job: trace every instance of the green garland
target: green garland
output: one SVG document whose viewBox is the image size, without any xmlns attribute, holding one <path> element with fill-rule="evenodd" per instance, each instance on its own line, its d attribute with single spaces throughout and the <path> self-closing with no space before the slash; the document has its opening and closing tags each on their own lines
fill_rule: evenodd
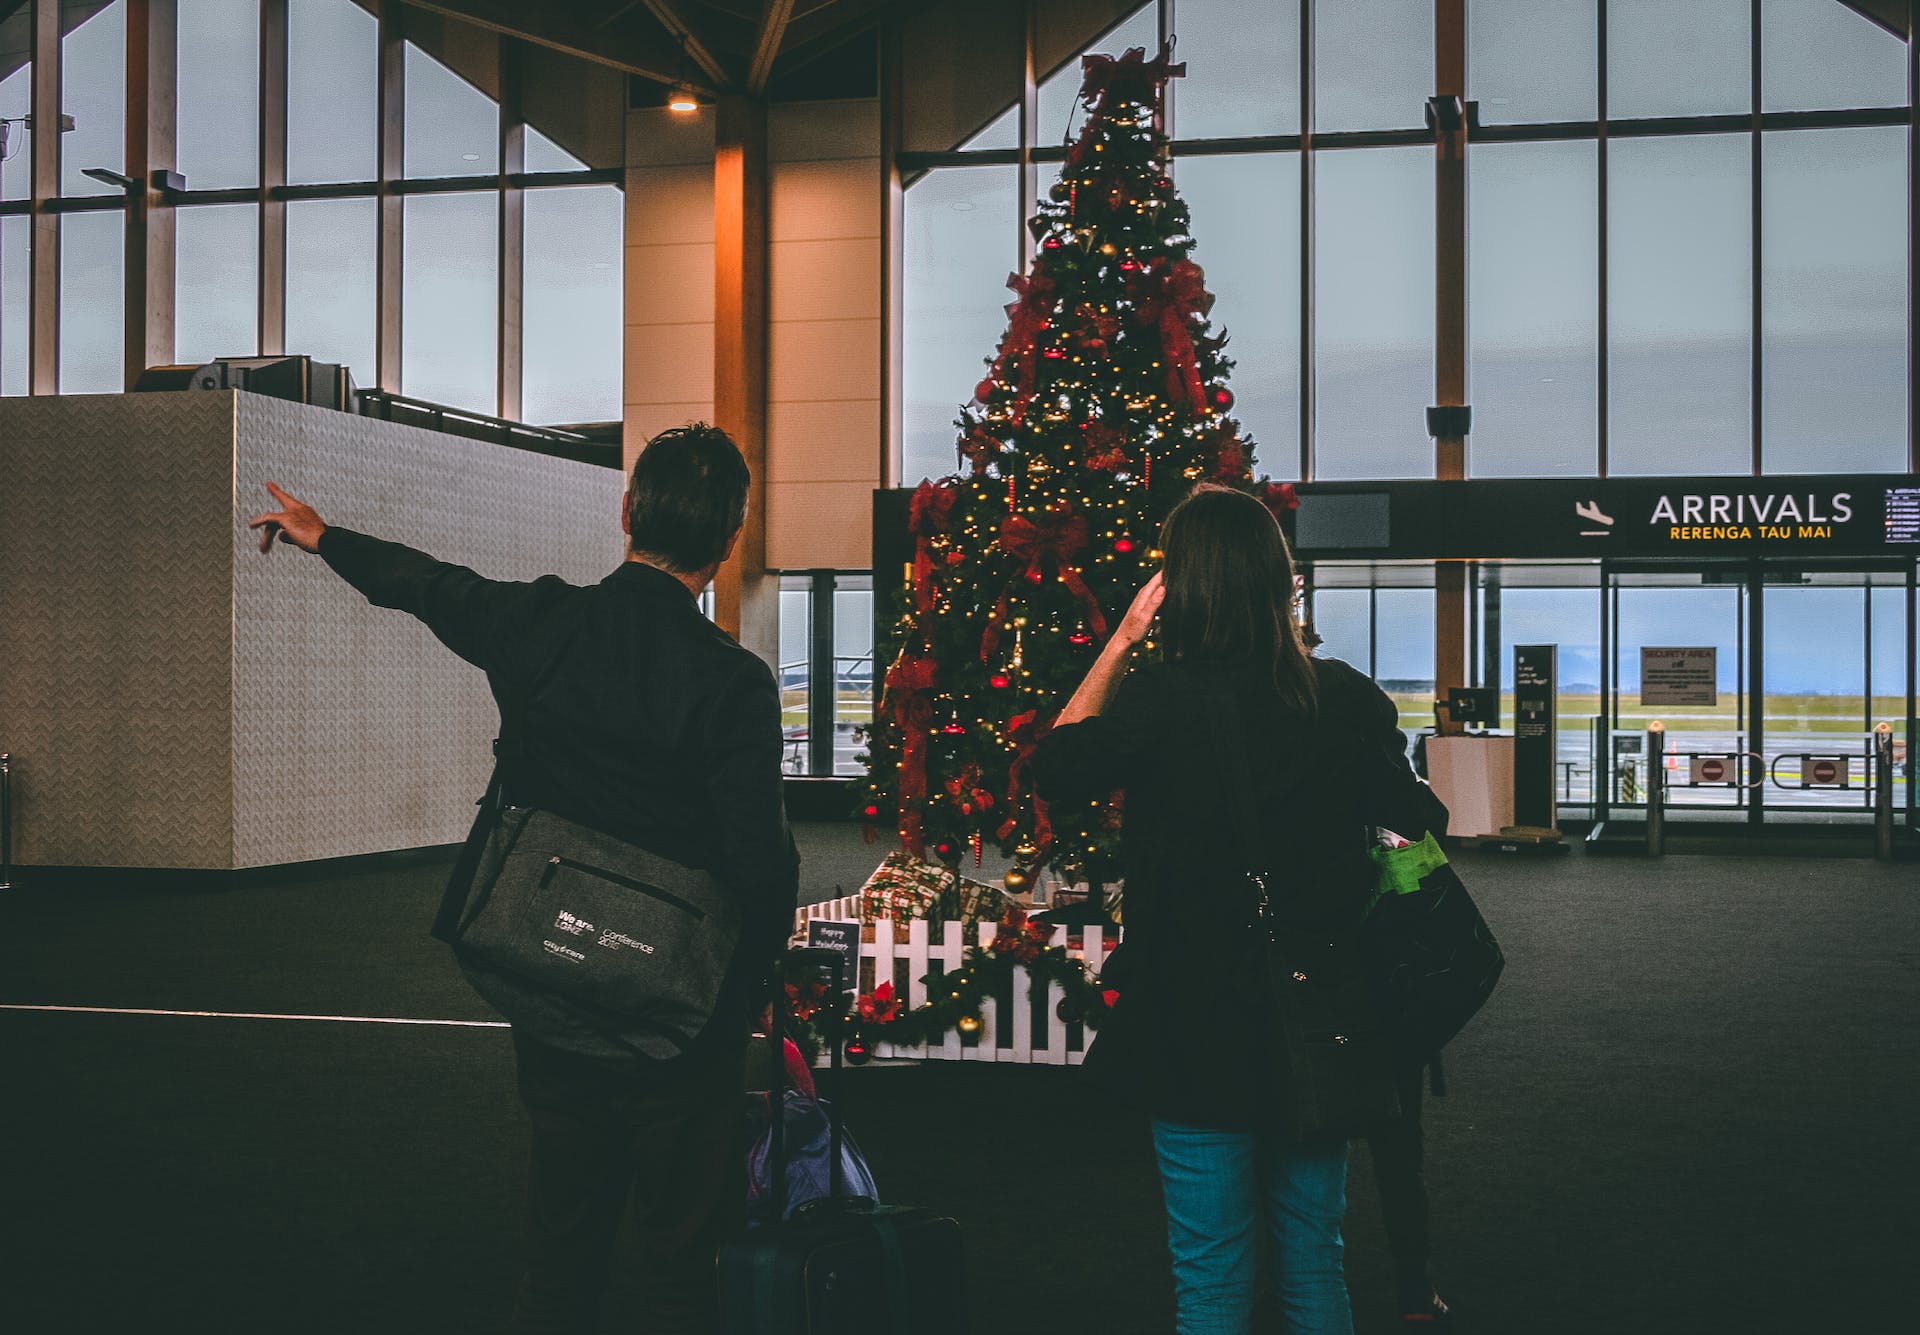
<svg viewBox="0 0 1920 1335">
<path fill-rule="evenodd" d="M 980 1014 L 983 1003 L 1004 993 L 1015 968 L 1025 968 L 1037 996 L 1056 983 L 1063 991 L 1055 1013 L 1064 1021 L 1098 1028 L 1117 997 L 1081 959 L 1070 955 L 1065 947 L 1045 945 L 1052 928 L 1028 922 L 1017 909 L 999 924 L 1001 932 L 987 947 L 968 947 L 958 968 L 947 974 L 929 974 L 922 980 L 935 995 L 924 1005 L 909 1009 L 893 994 L 892 979 L 882 979 L 873 991 L 833 999 L 804 955 L 788 954 L 779 969 L 791 1014 L 789 1031 L 811 1060 L 825 1048 L 830 1026 L 837 1025 L 849 1059 L 858 1065 L 881 1042 L 904 1047 L 940 1041 L 956 1028 L 969 1046 L 981 1040 Z"/>
</svg>

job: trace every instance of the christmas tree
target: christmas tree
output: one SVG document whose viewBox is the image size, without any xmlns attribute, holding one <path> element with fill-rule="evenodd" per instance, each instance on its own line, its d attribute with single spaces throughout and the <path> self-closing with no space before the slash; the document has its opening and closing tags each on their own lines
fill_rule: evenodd
<svg viewBox="0 0 1920 1335">
<path fill-rule="evenodd" d="M 919 485 L 908 521 L 916 555 L 884 655 L 890 660 L 870 746 L 865 815 L 874 824 L 893 816 L 905 849 L 952 865 L 990 840 L 1016 860 L 1012 889 L 1041 864 L 1055 866 L 1069 882 L 1108 883 L 1117 877 L 1120 795 L 1065 810 L 1038 801 L 1026 770 L 1032 749 L 1079 683 L 1134 593 L 1158 565 L 1156 538 L 1165 514 L 1201 480 L 1252 488 L 1252 443 L 1233 416 L 1224 334 L 1211 331 L 1203 272 L 1193 261 L 1189 215 L 1170 178 L 1162 111 L 1166 81 L 1185 69 L 1137 48 L 1120 57 L 1086 56 L 1082 98 L 1089 114 L 1031 228 L 1038 244 L 1029 273 L 1010 277 L 1009 325 L 971 402 L 960 413 L 957 473 Z M 1270 505 L 1291 500 L 1291 489 L 1267 486 Z"/>
</svg>

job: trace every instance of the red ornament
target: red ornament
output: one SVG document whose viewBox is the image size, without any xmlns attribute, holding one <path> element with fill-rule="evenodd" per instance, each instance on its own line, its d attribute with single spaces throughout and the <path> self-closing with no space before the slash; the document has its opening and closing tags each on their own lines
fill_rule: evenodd
<svg viewBox="0 0 1920 1335">
<path fill-rule="evenodd" d="M 1050 250 L 1058 250 L 1062 244 L 1061 239 L 1056 235 L 1049 234 L 1042 243 L 1043 249 Z"/>
<path fill-rule="evenodd" d="M 1043 582 L 1045 578 L 1044 572 L 1036 566 L 1029 568 L 1025 573 L 1025 577 L 1029 582 L 1037 584 Z"/>
<path fill-rule="evenodd" d="M 864 809 L 863 813 L 866 819 L 871 820 L 877 819 L 881 813 L 881 808 L 876 804 L 869 804 Z"/>
<path fill-rule="evenodd" d="M 1065 359 L 1068 355 L 1065 349 L 1057 347 L 1050 347 L 1045 349 L 1043 354 L 1045 358 L 1054 360 Z"/>
<path fill-rule="evenodd" d="M 950 841 L 943 840 L 936 844 L 933 850 L 938 858 L 944 863 L 951 863 L 956 860 L 958 849 L 957 845 Z"/>
<path fill-rule="evenodd" d="M 868 1046 L 861 1040 L 857 1038 L 851 1040 L 845 1045 L 844 1054 L 847 1063 L 854 1066 L 864 1065 L 870 1058 L 871 1054 Z"/>
<path fill-rule="evenodd" d="M 1123 272 L 1133 273 L 1141 270 L 1141 265 L 1133 259 L 1128 259 L 1121 262 L 1118 267 Z"/>
<path fill-rule="evenodd" d="M 1131 538 L 1123 536 L 1114 542 L 1114 549 L 1117 553 L 1124 554 L 1130 553 L 1134 550 L 1135 544 Z"/>
<path fill-rule="evenodd" d="M 995 673 L 988 679 L 992 688 L 1004 690 L 1011 686 L 1012 680 L 1008 674 L 1002 673 Z"/>
<path fill-rule="evenodd" d="M 965 726 L 956 719 L 943 726 L 941 730 L 944 735 L 955 736 L 964 734 Z"/>
<path fill-rule="evenodd" d="M 1215 408 L 1222 411 L 1229 409 L 1233 406 L 1235 399 L 1231 389 L 1223 385 L 1214 387 L 1210 392 L 1210 400 Z"/>
<path fill-rule="evenodd" d="M 1076 630 L 1068 636 L 1068 642 L 1075 647 L 1084 647 L 1090 645 L 1093 641 L 1093 636 L 1083 628 Z"/>
</svg>

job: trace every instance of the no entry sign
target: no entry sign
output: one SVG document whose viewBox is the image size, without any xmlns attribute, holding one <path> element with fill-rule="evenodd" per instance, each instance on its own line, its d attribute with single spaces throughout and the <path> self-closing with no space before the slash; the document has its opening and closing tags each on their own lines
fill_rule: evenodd
<svg viewBox="0 0 1920 1335">
<path fill-rule="evenodd" d="M 1697 755 L 1692 758 L 1690 769 L 1691 785 L 1732 785 L 1737 782 L 1738 767 L 1734 757 L 1720 755 Z"/>
<path fill-rule="evenodd" d="M 1848 763 L 1846 757 L 1802 755 L 1802 788 L 1844 788 L 1848 786 Z"/>
</svg>

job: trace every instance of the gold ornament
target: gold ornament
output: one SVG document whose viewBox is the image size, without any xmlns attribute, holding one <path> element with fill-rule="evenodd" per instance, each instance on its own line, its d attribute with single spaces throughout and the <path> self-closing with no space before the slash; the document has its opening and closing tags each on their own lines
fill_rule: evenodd
<svg viewBox="0 0 1920 1335">
<path fill-rule="evenodd" d="M 964 1039 L 977 1039 L 981 1032 L 983 1026 L 979 1016 L 972 1014 L 961 1015 L 956 1024 L 957 1030 Z"/>
<path fill-rule="evenodd" d="M 1017 896 L 1027 894 L 1033 887 L 1033 875 L 1029 870 L 1016 866 L 1008 870 L 1003 877 L 1003 884 L 1008 893 Z"/>
<path fill-rule="evenodd" d="M 1030 840 L 1023 839 L 1014 850 L 1014 857 L 1024 866 L 1030 867 L 1039 856 L 1040 852 L 1039 848 Z"/>
<path fill-rule="evenodd" d="M 1101 255 L 1110 256 L 1117 254 L 1117 247 L 1112 242 L 1105 242 L 1099 247 Z"/>
</svg>

